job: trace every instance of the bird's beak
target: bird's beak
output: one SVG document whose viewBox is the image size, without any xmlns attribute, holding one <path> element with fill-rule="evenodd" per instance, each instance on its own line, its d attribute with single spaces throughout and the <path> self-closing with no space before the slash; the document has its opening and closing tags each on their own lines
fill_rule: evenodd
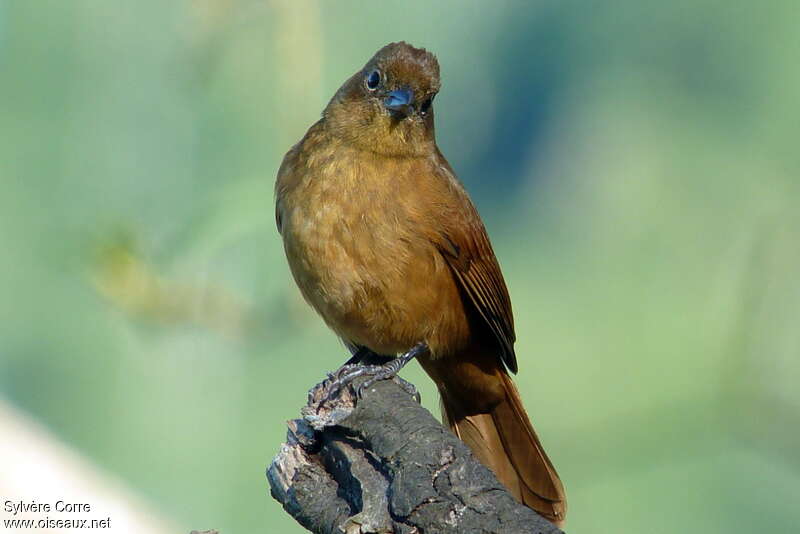
<svg viewBox="0 0 800 534">
<path fill-rule="evenodd" d="M 409 116 L 413 111 L 414 94 L 412 90 L 408 88 L 403 88 L 389 92 L 384 101 L 384 106 L 389 110 L 403 115 L 404 116 Z"/>
</svg>

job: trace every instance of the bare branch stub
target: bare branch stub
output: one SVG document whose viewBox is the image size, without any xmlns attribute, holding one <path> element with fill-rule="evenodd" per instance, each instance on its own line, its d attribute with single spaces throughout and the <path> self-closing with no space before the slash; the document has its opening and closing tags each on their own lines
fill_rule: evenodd
<svg viewBox="0 0 800 534">
<path fill-rule="evenodd" d="M 494 533 L 557 534 L 563 532 L 530 509 L 518 503 L 502 486 L 490 471 L 476 460 L 466 446 L 445 428 L 402 387 L 393 381 L 378 381 L 357 400 L 353 387 L 346 388 L 329 401 L 321 402 L 329 393 L 330 379 L 311 390 L 302 418 L 290 421 L 287 441 L 266 472 L 272 494 L 299 523 L 315 534 L 417 533 L 490 534 Z M 352 386 L 357 387 L 365 379 L 357 379 Z"/>
</svg>

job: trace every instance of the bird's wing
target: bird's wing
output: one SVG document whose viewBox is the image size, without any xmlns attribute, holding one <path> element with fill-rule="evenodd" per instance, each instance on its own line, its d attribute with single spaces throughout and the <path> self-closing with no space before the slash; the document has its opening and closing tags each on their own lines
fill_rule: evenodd
<svg viewBox="0 0 800 534">
<path fill-rule="evenodd" d="M 511 303 L 507 288 L 484 226 L 474 206 L 461 185 L 450 171 L 450 185 L 453 189 L 455 204 L 444 211 L 443 229 L 437 241 L 437 246 L 453 273 L 455 278 L 488 326 L 500 345 L 502 360 L 511 372 L 516 373 L 518 369 L 514 349 L 515 336 Z"/>
</svg>

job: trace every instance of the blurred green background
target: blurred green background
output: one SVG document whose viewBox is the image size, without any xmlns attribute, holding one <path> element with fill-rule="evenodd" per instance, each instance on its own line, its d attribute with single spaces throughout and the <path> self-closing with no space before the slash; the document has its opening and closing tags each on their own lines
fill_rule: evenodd
<svg viewBox="0 0 800 534">
<path fill-rule="evenodd" d="M 334 91 L 382 45 L 401 38 L 438 54 L 444 83 L 436 104 L 438 143 L 471 192 L 491 235 L 512 295 L 517 325 L 520 387 L 534 422 L 568 489 L 570 532 L 796 531 L 800 522 L 800 168 L 800 41 L 796 2 L 465 2 L 266 2 L 222 0 L 114 2 L 0 1 L 0 395 L 52 428 L 57 435 L 145 496 L 161 514 L 188 528 L 218 528 L 223 534 L 302 531 L 269 496 L 263 471 L 284 438 L 284 420 L 295 417 L 309 387 L 346 359 L 345 350 L 300 298 L 288 271 L 273 216 L 273 181 L 283 155 L 314 121 Z M 403 375 L 420 386 L 425 404 L 438 414 L 436 394 L 415 363 Z"/>
</svg>

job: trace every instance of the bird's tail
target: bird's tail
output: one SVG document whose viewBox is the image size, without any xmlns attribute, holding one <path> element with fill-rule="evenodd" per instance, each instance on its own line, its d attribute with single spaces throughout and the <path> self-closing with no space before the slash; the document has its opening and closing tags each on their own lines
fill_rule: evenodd
<svg viewBox="0 0 800 534">
<path fill-rule="evenodd" d="M 463 395 L 456 396 L 440 388 L 443 420 L 460 439 L 466 443 L 481 462 L 492 470 L 500 481 L 520 502 L 533 509 L 558 526 L 563 525 L 566 512 L 566 497 L 560 478 L 545 452 L 529 420 L 515 385 L 504 369 L 497 369 L 495 385 L 503 392 L 500 402 L 489 408 L 473 402 Z"/>
</svg>

